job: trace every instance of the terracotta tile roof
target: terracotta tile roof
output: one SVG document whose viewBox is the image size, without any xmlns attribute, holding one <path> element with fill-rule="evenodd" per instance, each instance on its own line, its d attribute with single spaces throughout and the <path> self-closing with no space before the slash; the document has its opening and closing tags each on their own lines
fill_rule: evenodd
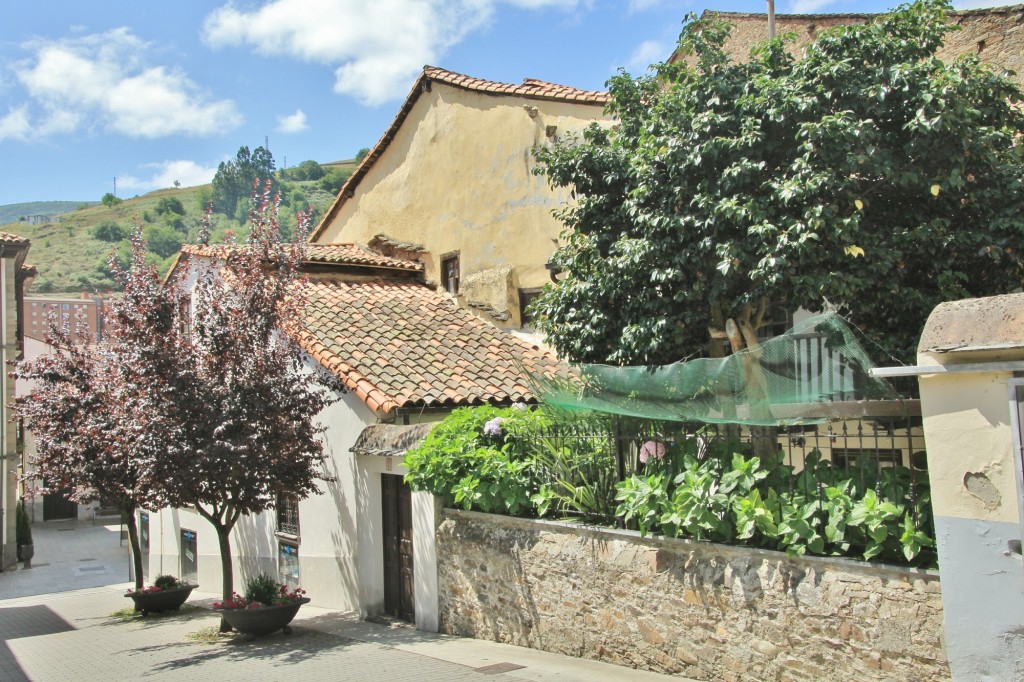
<svg viewBox="0 0 1024 682">
<path fill-rule="evenodd" d="M 349 243 L 332 243 L 330 244 L 306 244 L 306 263 L 317 264 L 357 265 L 417 272 L 423 270 L 423 263 L 400 259 L 379 254 Z M 182 246 L 181 252 L 188 255 L 210 258 L 219 256 L 224 245 L 187 244 Z"/>
<path fill-rule="evenodd" d="M 510 84 L 485 80 L 426 65 L 419 81 L 427 79 L 478 92 L 521 96 L 530 98 L 598 104 L 605 105 L 609 99 L 607 91 L 589 91 L 530 78 L 524 79 L 522 84 Z"/>
<path fill-rule="evenodd" d="M 302 346 L 321 364 L 336 375 L 375 412 L 388 413 L 399 408 L 454 407 L 489 403 L 504 404 L 516 401 L 535 402 L 525 371 L 551 375 L 567 371 L 554 356 L 482 321 L 446 297 L 421 284 L 407 281 L 350 281 L 334 278 L 312 280 L 307 288 L 309 303 Z"/>
<path fill-rule="evenodd" d="M 429 422 L 418 424 L 406 425 L 384 424 L 373 424 L 366 427 L 357 438 L 356 442 L 349 450 L 354 453 L 364 455 L 393 457 L 402 455 L 412 448 L 417 447 L 438 422 Z"/>
<path fill-rule="evenodd" d="M 11 233 L 0 231 L 0 244 L 5 246 L 24 247 L 28 247 L 30 244 L 30 239 Z"/>
<path fill-rule="evenodd" d="M 432 81 L 480 93 L 523 97 L 531 99 L 546 100 L 604 106 L 610 100 L 607 92 L 583 90 L 571 87 L 528 78 L 520 84 L 508 84 L 476 78 L 427 65 L 424 69 L 389 127 L 341 188 L 333 202 L 316 228 L 310 235 L 309 242 L 317 240 L 343 204 L 391 143 L 422 93 L 430 91 Z"/>
</svg>

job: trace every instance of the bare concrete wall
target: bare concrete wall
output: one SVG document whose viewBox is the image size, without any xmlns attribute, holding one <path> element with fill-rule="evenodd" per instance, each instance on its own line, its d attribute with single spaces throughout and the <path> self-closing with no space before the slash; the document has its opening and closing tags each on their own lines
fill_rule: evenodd
<svg viewBox="0 0 1024 682">
<path fill-rule="evenodd" d="M 635 533 L 445 510 L 437 534 L 441 630 L 703 680 L 949 680 L 942 644 L 942 596 L 937 572 L 889 567 L 839 559 L 809 558 L 792 559 L 781 553 L 669 539 L 641 538 Z"/>
</svg>

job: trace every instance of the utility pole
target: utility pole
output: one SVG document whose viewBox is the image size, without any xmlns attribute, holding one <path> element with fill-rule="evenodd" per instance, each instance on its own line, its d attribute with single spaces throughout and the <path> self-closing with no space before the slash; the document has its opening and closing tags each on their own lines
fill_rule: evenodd
<svg viewBox="0 0 1024 682">
<path fill-rule="evenodd" d="M 114 176 L 113 181 L 113 194 L 115 198 L 117 196 L 116 181 L 117 180 L 116 176 Z"/>
<path fill-rule="evenodd" d="M 768 29 L 769 39 L 774 39 L 776 35 L 775 18 L 775 13 L 774 0 L 767 0 L 768 16 Z"/>
</svg>

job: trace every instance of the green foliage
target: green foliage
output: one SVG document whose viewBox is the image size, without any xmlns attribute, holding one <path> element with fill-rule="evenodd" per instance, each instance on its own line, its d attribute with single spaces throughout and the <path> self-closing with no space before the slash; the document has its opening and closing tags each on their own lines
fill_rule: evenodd
<svg viewBox="0 0 1024 682">
<path fill-rule="evenodd" d="M 156 577 L 152 584 L 157 587 L 161 588 L 163 590 L 173 589 L 180 586 L 180 583 L 175 576 L 167 574 L 163 574 Z"/>
<path fill-rule="evenodd" d="M 245 588 L 245 599 L 251 602 L 258 602 L 265 605 L 272 605 L 279 596 L 280 586 L 274 578 L 265 573 L 261 573 L 251 577 L 246 581 Z"/>
<path fill-rule="evenodd" d="M 183 205 L 179 199 L 174 197 L 164 197 L 159 200 L 155 209 L 157 215 L 174 214 L 181 216 L 186 215 L 186 211 Z"/>
<path fill-rule="evenodd" d="M 435 427 L 420 446 L 406 454 L 407 479 L 415 490 L 426 490 L 444 499 L 447 505 L 493 513 L 577 519 L 611 525 L 618 518 L 645 536 L 652 533 L 723 543 L 734 543 L 785 551 L 792 555 L 808 554 L 857 557 L 918 565 L 934 564 L 932 519 L 927 483 L 923 474 L 912 484 L 909 470 L 903 467 L 836 469 L 816 451 L 809 453 L 799 474 L 779 456 L 763 458 L 746 455 L 738 442 L 714 439 L 702 433 L 663 445 L 662 454 L 639 464 L 639 470 L 618 483 L 616 457 L 609 440 L 552 436 L 552 417 L 539 410 L 482 407 L 458 409 Z"/>
<path fill-rule="evenodd" d="M 239 147 L 235 160 L 220 163 L 212 182 L 212 193 L 211 198 L 214 210 L 225 215 L 233 217 L 244 217 L 248 201 L 253 191 L 255 182 L 274 181 L 275 162 L 270 152 L 261 146 L 251 152 L 247 146 Z M 272 185 L 271 196 L 275 192 Z"/>
<path fill-rule="evenodd" d="M 100 203 L 105 207 L 112 208 L 122 203 L 122 200 L 114 195 L 113 193 L 108 192 L 102 196 Z M 89 206 L 87 204 L 83 204 L 80 208 L 86 208 Z"/>
<path fill-rule="evenodd" d="M 534 455 L 541 487 L 531 498 L 540 517 L 550 514 L 602 523 L 612 523 L 615 519 L 617 472 L 615 454 L 607 441 L 580 443 L 581 449 L 572 450 L 559 439 L 541 436 L 539 449 Z"/>
<path fill-rule="evenodd" d="M 765 43 L 745 63 L 734 63 L 722 48 L 730 27 L 714 15 L 687 23 L 679 40 L 685 60 L 657 66 L 653 75 L 634 78 L 623 72 L 609 81 L 610 111 L 618 120 L 614 130 L 594 123 L 579 137 L 535 152 L 551 185 L 573 190 L 575 200 L 557 213 L 567 229 L 552 261 L 565 275 L 534 303 L 539 327 L 562 356 L 578 361 L 667 365 L 706 345 L 708 328 L 748 315 L 770 300 L 814 310 L 828 302 L 893 353 L 911 359 L 927 314 L 941 301 L 1009 292 L 1024 279 L 1020 246 L 1024 241 L 1024 112 L 1020 88 L 970 55 L 945 64 L 934 55 L 949 30 L 946 1 L 920 0 L 870 24 L 830 29 L 795 57 L 785 50 L 785 38 Z"/>
<path fill-rule="evenodd" d="M 128 231 L 112 220 L 105 220 L 94 226 L 91 232 L 93 237 L 101 241 L 110 242 L 118 242 L 124 239 L 128 236 Z"/>
<path fill-rule="evenodd" d="M 172 227 L 159 224 L 147 226 L 143 233 L 144 238 L 151 253 L 157 255 L 162 259 L 170 256 L 177 252 L 181 247 L 182 243 L 182 234 L 177 230 Z"/>
<path fill-rule="evenodd" d="M 521 435 L 544 419 L 539 413 L 526 409 L 485 407 L 456 409 L 431 431 L 421 445 L 405 454 L 405 463 L 409 471 L 405 478 L 415 490 L 426 490 L 444 499 L 448 505 L 455 505 L 470 509 L 515 515 L 528 515 L 532 513 L 531 493 L 538 488 L 535 465 L 528 453 L 528 443 Z"/>
<path fill-rule="evenodd" d="M 919 524 L 915 524 L 910 504 L 912 497 L 926 494 L 927 485 L 920 483 L 912 491 L 908 470 L 899 467 L 878 473 L 833 471 L 816 451 L 808 457 L 801 475 L 794 477 L 791 466 L 734 453 L 729 466 L 722 450 L 701 461 L 686 453 L 682 471 L 670 482 L 665 470 L 668 463 L 658 463 L 647 476 L 634 475 L 618 485 L 619 515 L 644 535 L 655 532 L 717 542 L 735 542 L 782 550 L 793 555 L 811 554 L 861 557 L 866 560 L 878 558 L 897 563 L 929 563 L 934 557 L 923 549 L 935 546 L 927 531 L 931 526 L 930 508 L 918 507 Z M 890 496 L 882 499 L 875 488 L 887 491 Z M 836 480 L 841 473 L 851 477 Z"/>
<path fill-rule="evenodd" d="M 319 183 L 321 189 L 332 194 L 336 194 L 354 170 L 348 169 L 333 168 L 325 174 Z"/>
<path fill-rule="evenodd" d="M 32 545 L 33 543 L 30 521 L 23 501 L 19 500 L 16 506 L 16 545 Z"/>
<path fill-rule="evenodd" d="M 361 163 L 366 156 L 368 155 L 371 150 L 365 147 L 359 150 L 354 158 L 356 163 Z"/>
<path fill-rule="evenodd" d="M 306 160 L 289 170 L 289 175 L 296 180 L 303 181 L 303 180 L 314 181 L 319 180 L 325 175 L 325 171 L 319 163 L 313 160 Z"/>
</svg>

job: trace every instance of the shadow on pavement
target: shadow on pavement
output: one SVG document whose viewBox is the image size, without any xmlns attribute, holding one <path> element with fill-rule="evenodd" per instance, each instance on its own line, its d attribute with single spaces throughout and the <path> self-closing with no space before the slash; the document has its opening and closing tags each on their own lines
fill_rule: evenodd
<svg viewBox="0 0 1024 682">
<path fill-rule="evenodd" d="M 40 605 L 32 606 L 0 608 L 0 640 L 5 644 L 0 650 L 0 678 L 6 682 L 20 682 L 29 680 L 22 670 L 16 658 L 7 644 L 10 640 L 54 634 L 76 630 L 73 626 L 48 607 Z"/>
</svg>

